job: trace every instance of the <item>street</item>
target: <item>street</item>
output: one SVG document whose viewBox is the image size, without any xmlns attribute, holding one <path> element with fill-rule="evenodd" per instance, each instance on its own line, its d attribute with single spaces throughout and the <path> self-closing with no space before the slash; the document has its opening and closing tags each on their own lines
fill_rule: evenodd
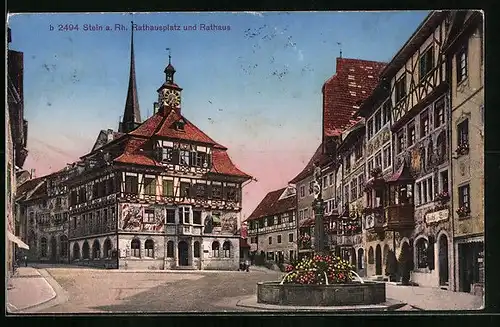
<svg viewBox="0 0 500 327">
<path fill-rule="evenodd" d="M 40 311 L 40 313 L 105 312 L 173 312 L 242 311 L 248 311 L 242 308 L 236 308 L 235 304 L 238 297 L 251 295 L 256 293 L 256 282 L 266 280 L 277 280 L 282 273 L 273 271 L 229 272 L 176 272 L 172 273 L 158 272 L 146 272 L 134 273 L 111 270 L 61 267 L 62 268 L 47 268 L 48 273 L 68 292 L 68 302 Z"/>
</svg>

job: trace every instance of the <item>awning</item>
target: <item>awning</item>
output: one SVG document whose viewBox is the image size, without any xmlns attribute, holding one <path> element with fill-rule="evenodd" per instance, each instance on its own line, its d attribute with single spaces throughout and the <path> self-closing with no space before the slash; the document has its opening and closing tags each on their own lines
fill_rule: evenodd
<svg viewBox="0 0 500 327">
<path fill-rule="evenodd" d="M 11 233 L 7 231 L 7 234 L 8 240 L 14 243 L 15 243 L 21 248 L 29 250 L 29 246 L 16 236 Z"/>
</svg>

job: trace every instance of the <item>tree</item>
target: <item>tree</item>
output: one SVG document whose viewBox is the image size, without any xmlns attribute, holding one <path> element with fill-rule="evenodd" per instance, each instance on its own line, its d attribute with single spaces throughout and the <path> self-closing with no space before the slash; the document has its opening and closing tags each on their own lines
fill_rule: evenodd
<svg viewBox="0 0 500 327">
<path fill-rule="evenodd" d="M 410 273 L 413 268 L 412 265 L 413 265 L 411 255 L 409 248 L 409 246 L 405 243 L 402 248 L 399 258 L 400 272 L 401 272 L 402 282 L 403 285 L 409 285 L 410 283 Z"/>
</svg>

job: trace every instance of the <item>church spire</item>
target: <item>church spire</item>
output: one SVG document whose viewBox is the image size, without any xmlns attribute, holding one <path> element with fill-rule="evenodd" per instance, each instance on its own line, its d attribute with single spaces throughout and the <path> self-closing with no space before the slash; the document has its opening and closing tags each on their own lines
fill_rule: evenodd
<svg viewBox="0 0 500 327">
<path fill-rule="evenodd" d="M 129 82 L 126 101 L 122 123 L 120 127 L 120 132 L 126 133 L 136 128 L 141 122 L 141 118 L 139 106 L 138 96 L 136 83 L 135 68 L 134 48 L 133 27 L 133 22 L 131 22 L 131 44 L 130 67 Z"/>
</svg>

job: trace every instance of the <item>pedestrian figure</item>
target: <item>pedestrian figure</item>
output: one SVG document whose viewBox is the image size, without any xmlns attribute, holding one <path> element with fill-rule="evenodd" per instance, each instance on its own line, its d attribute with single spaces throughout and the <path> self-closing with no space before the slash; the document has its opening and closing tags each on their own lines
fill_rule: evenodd
<svg viewBox="0 0 500 327">
<path fill-rule="evenodd" d="M 249 272 L 250 261 L 247 259 L 246 258 L 245 263 L 246 272 Z"/>
<path fill-rule="evenodd" d="M 27 261 L 28 259 L 26 255 L 24 255 L 24 259 L 25 267 L 27 267 Z"/>
</svg>

